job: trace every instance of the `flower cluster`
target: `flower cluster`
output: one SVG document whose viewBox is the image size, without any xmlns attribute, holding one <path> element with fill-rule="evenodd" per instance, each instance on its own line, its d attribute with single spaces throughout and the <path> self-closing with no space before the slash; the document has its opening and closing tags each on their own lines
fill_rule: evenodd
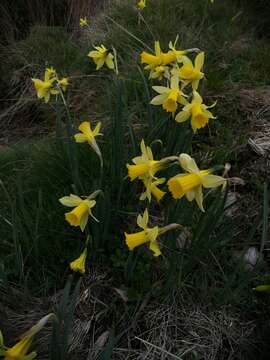
<svg viewBox="0 0 270 360">
<path fill-rule="evenodd" d="M 166 52 L 162 52 L 159 41 L 155 41 L 155 50 L 153 54 L 143 51 L 141 55 L 141 62 L 149 73 L 149 78 L 155 81 L 164 81 L 165 84 L 154 85 L 153 90 L 159 94 L 150 101 L 154 105 L 161 105 L 166 112 L 171 113 L 177 123 L 182 123 L 190 119 L 192 128 L 194 132 L 208 124 L 209 120 L 215 118 L 208 109 L 216 105 L 209 106 L 205 105 L 201 96 L 198 91 L 200 82 L 205 76 L 203 71 L 204 59 L 204 52 L 198 52 L 193 61 L 187 56 L 197 49 L 180 50 L 176 48 L 177 38 L 174 43 L 170 42 Z M 153 197 L 161 207 L 162 200 L 166 197 L 171 201 L 183 199 L 184 195 L 189 202 L 195 201 L 200 210 L 204 212 L 203 197 L 203 188 L 208 189 L 226 185 L 226 178 L 212 174 L 215 169 L 200 170 L 192 157 L 185 153 L 170 156 L 158 160 L 154 158 L 151 147 L 142 139 L 140 144 L 141 154 L 133 158 L 131 163 L 127 165 L 127 173 L 131 182 L 139 181 L 142 189 L 140 196 L 141 201 L 148 200 L 149 205 Z M 124 234 L 127 247 L 132 250 L 141 245 L 147 244 L 155 257 L 161 256 L 161 252 L 158 240 L 159 236 L 170 230 L 184 228 L 179 224 L 171 224 L 161 227 L 151 223 L 151 219 L 147 206 L 143 214 L 137 216 L 137 224 L 141 231 Z M 90 218 L 98 222 L 92 211 L 96 204 L 96 197 L 102 190 L 98 190 L 87 196 L 80 196 L 73 194 L 59 198 L 60 204 L 73 209 L 65 213 L 65 219 L 71 226 L 80 228 L 84 233 Z M 67 77 L 59 80 L 55 70 L 47 67 L 44 77 L 44 81 L 32 78 L 39 98 L 44 98 L 45 102 L 49 102 L 50 96 L 66 90 L 68 83 Z M 89 121 L 82 121 L 78 128 L 79 132 L 73 135 L 73 140 L 77 143 L 87 143 L 99 157 L 101 169 L 103 169 L 103 159 L 96 138 L 102 135 L 100 121 L 93 129 Z M 87 55 L 95 62 L 97 71 L 105 65 L 110 69 L 117 72 L 116 51 L 111 52 L 103 44 L 97 47 Z M 84 274 L 89 240 L 88 235 L 84 248 L 80 256 L 70 263 L 70 269 Z M 174 176 L 166 176 L 166 168 L 178 165 L 182 170 Z M 86 18 L 80 18 L 81 27 L 89 26 Z M 146 1 L 140 0 L 137 5 L 142 10 L 146 5 Z M 157 177 L 162 171 L 165 176 Z M 66 104 L 62 93 L 63 102 Z"/>
<path fill-rule="evenodd" d="M 151 100 L 151 105 L 161 105 L 165 111 L 171 113 L 176 122 L 184 122 L 190 119 L 192 128 L 194 132 L 208 124 L 209 120 L 215 118 L 208 108 L 214 107 L 216 103 L 210 106 L 205 105 L 202 98 L 198 92 L 199 82 L 206 76 L 202 70 L 205 58 L 204 52 L 199 52 L 193 61 L 187 55 L 198 49 L 181 50 L 176 48 L 177 38 L 175 43 L 169 42 L 169 51 L 163 52 L 160 47 L 160 43 L 156 40 L 154 55 L 144 51 L 141 54 L 141 63 L 145 65 L 145 69 L 150 71 L 148 78 L 161 81 L 166 80 L 166 86 L 153 86 L 153 90 L 159 94 Z M 182 108 L 176 115 L 176 112 L 181 106 Z"/>
<path fill-rule="evenodd" d="M 205 56 L 203 52 L 199 52 L 193 62 L 187 55 L 195 49 L 184 50 L 176 49 L 177 37 L 175 43 L 170 42 L 168 52 L 162 52 L 159 41 L 155 41 L 155 50 L 153 54 L 143 51 L 141 55 L 141 62 L 149 72 L 149 78 L 153 80 L 166 81 L 166 86 L 160 85 L 153 86 L 153 90 L 159 94 L 151 100 L 151 105 L 161 105 L 164 110 L 172 114 L 176 122 L 181 123 L 190 119 L 192 128 L 194 132 L 208 124 L 209 120 L 215 118 L 208 109 L 216 105 L 206 106 L 198 90 L 200 80 L 204 78 L 203 68 Z M 203 188 L 208 189 L 226 185 L 226 178 L 212 174 L 215 169 L 200 170 L 195 161 L 190 155 L 183 153 L 178 156 L 172 156 L 155 161 L 151 149 L 142 139 L 141 144 L 141 155 L 132 159 L 133 164 L 127 164 L 128 174 L 131 181 L 138 179 L 144 184 L 144 190 L 140 196 L 140 200 L 148 199 L 150 203 L 152 194 L 159 204 L 167 192 L 176 200 L 186 197 L 189 202 L 195 200 L 200 210 L 204 212 L 203 199 Z M 130 250 L 145 243 L 149 243 L 149 247 L 155 256 L 159 256 L 161 252 L 156 238 L 164 231 L 157 226 L 149 227 L 149 214 L 147 208 L 142 216 L 138 215 L 137 224 L 143 230 L 132 234 L 125 233 L 126 244 Z M 168 179 L 164 177 L 158 178 L 155 174 L 165 169 L 170 160 L 179 165 L 183 171 Z M 174 228 L 168 225 L 167 230 Z M 164 187 L 166 182 L 168 191 Z M 177 115 L 176 111 L 181 108 Z M 158 188 L 162 185 L 163 189 Z"/>
</svg>

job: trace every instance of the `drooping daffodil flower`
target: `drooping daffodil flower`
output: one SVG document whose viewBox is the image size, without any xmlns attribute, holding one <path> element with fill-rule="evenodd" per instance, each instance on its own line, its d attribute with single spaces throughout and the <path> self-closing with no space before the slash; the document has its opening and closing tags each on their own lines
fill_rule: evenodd
<svg viewBox="0 0 270 360">
<path fill-rule="evenodd" d="M 94 129 L 92 131 L 91 126 L 91 125 L 89 121 L 83 121 L 79 126 L 80 133 L 75 134 L 74 137 L 76 142 L 78 143 L 82 143 L 86 142 L 89 144 L 99 157 L 102 164 L 102 155 L 98 145 L 96 141 L 96 137 L 101 136 L 102 136 L 102 133 L 100 133 L 101 126 L 101 122 L 98 122 Z"/>
<path fill-rule="evenodd" d="M 75 272 L 79 272 L 82 274 L 86 273 L 85 272 L 85 267 L 87 255 L 87 250 L 88 246 L 89 238 L 87 238 L 83 252 L 81 253 L 79 257 L 70 263 L 70 268 Z"/>
<path fill-rule="evenodd" d="M 71 226 L 79 226 L 81 229 L 81 231 L 84 231 L 88 221 L 90 215 L 95 221 L 98 221 L 94 216 L 92 212 L 92 208 L 96 205 L 96 201 L 92 199 L 94 199 L 100 191 L 98 190 L 84 199 L 76 195 L 72 194 L 69 196 L 65 196 L 59 199 L 60 203 L 65 206 L 74 208 L 72 211 L 65 213 L 65 217 L 66 221 L 68 221 Z"/>
<path fill-rule="evenodd" d="M 30 348 L 33 341 L 34 336 L 45 326 L 47 322 L 56 316 L 52 313 L 45 316 L 36 324 L 32 328 L 22 335 L 20 340 L 13 346 L 9 348 L 4 345 L 3 335 L 0 330 L 0 355 L 4 356 L 4 360 L 32 360 L 37 356 L 37 352 L 32 352 L 27 354 Z"/>
</svg>

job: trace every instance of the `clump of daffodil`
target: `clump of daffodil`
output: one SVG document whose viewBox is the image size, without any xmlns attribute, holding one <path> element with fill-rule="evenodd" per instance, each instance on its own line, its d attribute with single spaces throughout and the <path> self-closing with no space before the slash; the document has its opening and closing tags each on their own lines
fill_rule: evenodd
<svg viewBox="0 0 270 360">
<path fill-rule="evenodd" d="M 168 112 L 174 113 L 177 109 L 179 104 L 185 105 L 187 102 L 185 98 L 183 97 L 185 96 L 181 89 L 179 87 L 179 79 L 178 75 L 174 72 L 173 71 L 170 82 L 170 87 L 159 86 L 155 86 L 151 87 L 160 95 L 158 95 L 152 99 L 150 103 L 153 105 L 162 105 L 163 109 L 167 111 Z"/>
<path fill-rule="evenodd" d="M 78 143 L 82 143 L 87 142 L 93 149 L 100 158 L 102 163 L 102 155 L 98 145 L 95 138 L 102 135 L 100 132 L 101 127 L 101 123 L 100 121 L 92 131 L 90 122 L 84 121 L 79 125 L 79 129 L 81 133 L 78 133 L 74 135 L 75 141 Z"/>
<path fill-rule="evenodd" d="M 86 17 L 82 18 L 80 18 L 80 22 L 79 23 L 81 27 L 83 27 L 88 26 L 88 22 Z"/>
<path fill-rule="evenodd" d="M 191 84 L 193 91 L 197 90 L 199 85 L 199 81 L 204 77 L 204 73 L 202 72 L 201 71 L 204 64 L 204 52 L 200 52 L 196 57 L 193 65 L 192 61 L 186 56 L 181 56 L 180 59 L 183 65 L 180 68 L 179 73 L 179 77 L 183 80 L 184 84 Z"/>
<path fill-rule="evenodd" d="M 38 98 L 40 99 L 44 98 L 44 100 L 46 103 L 50 101 L 50 96 L 53 94 L 58 94 L 59 90 L 55 87 L 56 81 L 57 79 L 55 70 L 52 68 L 47 68 L 44 75 L 44 80 L 36 79 L 37 78 L 32 78 L 37 94 Z"/>
<path fill-rule="evenodd" d="M 4 360 L 32 360 L 37 356 L 37 352 L 32 352 L 27 354 L 32 343 L 34 337 L 45 325 L 49 320 L 56 316 L 53 314 L 48 314 L 40 320 L 40 321 L 24 334 L 21 336 L 21 340 L 13 346 L 14 347 L 9 348 L 4 345 L 3 336 L 0 330 L 0 356 L 4 356 Z"/>
<path fill-rule="evenodd" d="M 179 157 L 179 161 L 181 166 L 186 173 L 177 175 L 173 177 L 168 180 L 168 186 L 173 198 L 177 199 L 181 199 L 185 195 L 188 201 L 193 202 L 194 198 L 201 211 L 204 211 L 203 204 L 203 195 L 202 188 L 214 188 L 220 186 L 225 186 L 226 182 L 226 179 L 220 176 L 212 175 L 213 169 L 203 170 L 199 170 L 195 160 L 188 155 L 183 153 Z"/>
<path fill-rule="evenodd" d="M 149 244 L 149 249 L 154 253 L 152 254 L 156 257 L 162 254 L 157 240 L 158 236 L 170 230 L 174 229 L 181 228 L 181 226 L 177 224 L 171 224 L 167 226 L 161 228 L 157 226 L 151 227 L 148 226 L 149 220 L 149 216 L 148 211 L 146 208 L 143 215 L 144 216 L 138 215 L 137 220 L 137 225 L 143 230 L 138 232 L 130 234 L 125 233 L 125 241 L 128 247 L 131 252 L 135 248 L 141 245 L 145 244 Z"/>
<path fill-rule="evenodd" d="M 112 70 L 115 69 L 114 59 L 114 55 L 103 45 L 101 44 L 100 46 L 96 46 L 95 49 L 97 50 L 91 51 L 89 52 L 88 57 L 92 58 L 94 62 L 96 65 L 96 70 L 99 70 L 105 63 L 107 67 Z"/>
<path fill-rule="evenodd" d="M 178 113 L 175 118 L 175 121 L 180 122 L 178 123 L 184 122 L 191 118 L 191 125 L 194 132 L 198 129 L 205 127 L 208 123 L 210 118 L 211 119 L 215 119 L 215 118 L 211 112 L 206 109 L 211 108 L 216 105 L 216 102 L 210 106 L 203 104 L 203 101 L 201 97 L 198 92 L 195 91 L 193 94 L 193 98 L 191 103 L 187 103 L 184 107 L 183 110 Z"/>
<path fill-rule="evenodd" d="M 150 201 L 149 202 L 151 201 L 151 196 L 153 195 L 157 202 L 159 203 L 165 195 L 166 193 L 158 188 L 158 185 L 165 183 L 166 179 L 164 178 L 157 179 L 147 178 L 143 178 L 142 180 L 144 184 L 145 188 L 145 192 L 142 193 L 140 197 L 140 200 L 145 200 L 146 198 Z"/>
<path fill-rule="evenodd" d="M 137 3 L 137 7 L 142 10 L 146 7 L 146 0 L 141 0 Z"/>
<path fill-rule="evenodd" d="M 134 165 L 127 164 L 128 173 L 128 177 L 129 175 L 131 181 L 135 180 L 137 178 L 143 179 L 144 178 L 154 178 L 155 174 L 162 168 L 164 161 L 160 160 L 161 161 L 155 160 L 154 160 L 152 151 L 150 147 L 145 145 L 144 140 L 142 140 L 140 145 L 142 154 L 132 159 Z"/>
<path fill-rule="evenodd" d="M 76 195 L 70 193 L 70 196 L 66 196 L 59 199 L 60 203 L 65 206 L 74 208 L 72 211 L 65 213 L 65 218 L 71 226 L 79 226 L 83 232 L 88 222 L 89 215 L 95 220 L 98 221 L 94 216 L 92 212 L 92 208 L 96 205 L 96 201 L 92 199 L 94 199 L 100 191 L 98 190 L 93 193 L 84 199 L 83 199 Z"/>
<path fill-rule="evenodd" d="M 84 249 L 80 256 L 76 259 L 70 263 L 70 268 L 75 272 L 79 272 L 82 274 L 86 273 L 85 272 L 85 266 L 87 255 L 87 251 L 89 239 L 87 239 Z"/>
</svg>

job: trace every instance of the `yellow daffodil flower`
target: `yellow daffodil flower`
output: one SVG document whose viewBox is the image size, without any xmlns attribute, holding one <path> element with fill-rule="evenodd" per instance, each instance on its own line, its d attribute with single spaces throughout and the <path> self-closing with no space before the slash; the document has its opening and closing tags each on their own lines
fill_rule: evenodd
<svg viewBox="0 0 270 360">
<path fill-rule="evenodd" d="M 88 25 L 87 19 L 85 16 L 84 18 L 80 18 L 80 26 L 83 27 Z"/>
<path fill-rule="evenodd" d="M 136 180 L 134 179 L 139 178 L 141 179 L 147 177 L 153 178 L 158 171 L 162 168 L 162 165 L 163 161 L 158 161 L 153 159 L 153 156 L 151 148 L 145 145 L 144 140 L 142 140 L 140 145 L 141 149 L 142 155 L 134 158 L 132 160 L 135 165 L 131 165 L 127 164 L 128 173 L 128 177 L 129 175 L 131 181 Z"/>
<path fill-rule="evenodd" d="M 158 86 L 153 86 L 152 88 L 158 93 L 160 94 L 155 97 L 154 97 L 150 103 L 153 105 L 162 105 L 163 109 L 167 111 L 168 112 L 174 113 L 177 109 L 179 104 L 185 105 L 187 102 L 184 97 L 185 96 L 179 87 L 179 79 L 177 75 L 173 74 L 171 78 L 170 85 L 170 87 Z"/>
<path fill-rule="evenodd" d="M 33 82 L 39 99 L 43 99 L 44 98 L 45 103 L 49 102 L 50 98 L 51 95 L 55 95 L 59 93 L 59 89 L 57 89 L 57 84 L 59 84 L 59 81 L 57 81 L 56 70 L 52 67 L 45 69 L 44 80 L 45 81 L 38 79 L 32 79 Z M 67 78 L 64 78 L 63 80 L 62 78 L 63 84 L 62 84 L 64 87 L 67 81 Z"/>
<path fill-rule="evenodd" d="M 84 249 L 80 256 L 76 259 L 70 263 L 70 268 L 75 272 L 79 272 L 82 274 L 86 273 L 85 272 L 85 266 L 87 255 L 87 251 L 88 241 L 87 241 Z"/>
<path fill-rule="evenodd" d="M 159 256 L 161 253 L 157 240 L 158 234 L 159 234 L 159 230 L 158 226 L 152 227 L 154 228 L 149 228 L 148 226 L 149 218 L 148 211 L 147 208 L 144 212 L 143 216 L 139 215 L 138 215 L 137 219 L 137 223 L 139 227 L 143 229 L 144 230 L 136 233 L 130 234 L 125 233 L 125 240 L 129 250 L 132 250 L 138 246 L 143 245 L 141 244 L 149 243 L 149 247 L 150 249 L 154 254 L 154 256 Z"/>
<path fill-rule="evenodd" d="M 137 225 L 143 230 L 138 232 L 130 234 L 125 233 L 125 241 L 130 251 L 139 246 L 145 244 L 149 244 L 149 248 L 153 253 L 154 256 L 157 257 L 161 255 L 160 247 L 157 241 L 158 236 L 165 233 L 170 230 L 182 228 L 182 226 L 178 224 L 171 224 L 164 227 L 160 227 L 156 226 L 151 228 L 148 226 L 149 218 L 148 210 L 146 208 L 143 215 L 144 216 L 138 215 L 137 220 Z"/>
<path fill-rule="evenodd" d="M 59 199 L 60 203 L 65 206 L 70 207 L 75 207 L 72 211 L 65 213 L 65 219 L 68 221 L 71 226 L 80 226 L 82 232 L 83 231 L 84 231 L 88 221 L 89 215 L 94 219 L 98 221 L 94 216 L 91 209 L 96 205 L 96 201 L 91 199 L 91 195 L 87 198 L 86 199 L 82 199 L 78 196 L 73 194 L 70 194 L 70 196 L 66 196 Z"/>
<path fill-rule="evenodd" d="M 195 160 L 188 155 L 184 153 L 180 155 L 179 160 L 181 166 L 187 173 L 177 175 L 168 180 L 168 184 L 169 190 L 175 199 L 181 199 L 185 195 L 188 201 L 196 200 L 197 204 L 202 211 L 204 211 L 203 204 L 203 196 L 202 187 L 207 188 L 214 188 L 226 184 L 226 179 L 220 176 L 212 175 L 212 169 L 204 170 L 200 171 L 195 161 Z"/>
<path fill-rule="evenodd" d="M 92 131 L 90 122 L 85 121 L 80 124 L 79 129 L 81 132 L 74 135 L 75 141 L 78 143 L 82 143 L 86 142 L 90 145 L 100 158 L 102 158 L 101 152 L 99 148 L 95 138 L 102 135 L 100 132 L 101 127 L 101 123 L 100 121 Z"/>
<path fill-rule="evenodd" d="M 195 91 L 197 90 L 199 85 L 199 81 L 204 77 L 204 73 L 201 70 L 204 64 L 204 52 L 201 52 L 196 56 L 194 66 L 191 60 L 186 56 L 181 56 L 181 61 L 184 65 L 180 68 L 179 73 L 180 78 L 184 80 L 184 83 L 188 84 L 190 83 L 194 92 Z"/>
<path fill-rule="evenodd" d="M 159 203 L 162 199 L 166 193 L 158 188 L 158 185 L 162 184 L 167 180 L 164 178 L 154 180 L 150 178 L 146 178 L 142 180 L 146 189 L 144 193 L 141 194 L 140 199 L 141 200 L 145 200 L 146 198 L 150 201 L 149 202 L 151 201 L 152 194 L 157 201 Z"/>
<path fill-rule="evenodd" d="M 50 95 L 53 94 L 58 94 L 59 90 L 55 88 L 56 77 L 56 73 L 54 69 L 52 68 L 47 68 L 45 72 L 44 79 L 44 81 L 40 80 L 41 79 L 32 78 L 37 94 L 38 98 L 42 99 L 43 98 L 46 103 L 48 103 L 50 99 Z"/>
<path fill-rule="evenodd" d="M 191 103 L 187 103 L 184 107 L 183 110 L 178 113 L 175 118 L 175 121 L 180 122 L 178 123 L 184 122 L 191 118 L 191 125 L 194 132 L 198 129 L 205 127 L 208 123 L 210 118 L 211 119 L 215 119 L 215 118 L 211 112 L 206 109 L 211 108 L 216 105 L 216 102 L 210 106 L 206 106 L 203 102 L 203 101 L 200 95 L 195 91 L 193 94 L 193 99 Z"/>
<path fill-rule="evenodd" d="M 142 10 L 146 7 L 146 0 L 140 0 L 137 4 L 138 8 Z"/>
<path fill-rule="evenodd" d="M 97 65 L 96 70 L 99 70 L 105 63 L 109 69 L 113 69 L 115 68 L 114 61 L 114 57 L 104 45 L 100 45 L 102 46 L 96 46 L 95 49 L 97 50 L 91 51 L 89 52 L 88 57 L 92 58 L 95 64 Z"/>
<path fill-rule="evenodd" d="M 44 317 L 41 320 L 22 336 L 20 341 L 12 347 L 10 348 L 5 347 L 3 343 L 1 344 L 0 355 L 1 355 L 5 356 L 3 360 L 30 360 L 34 359 L 37 355 L 36 352 L 31 352 L 31 353 L 27 355 L 27 351 L 28 352 L 31 345 L 34 337 L 45 325 L 48 321 L 54 317 L 54 314 L 49 314 Z"/>
<path fill-rule="evenodd" d="M 176 61 L 176 54 L 174 51 L 170 51 L 164 54 L 161 50 L 159 41 L 155 41 L 155 55 L 148 53 L 144 51 L 141 54 L 141 63 L 143 64 L 147 64 L 145 68 L 147 70 L 151 70 L 158 66 L 165 66 L 171 63 Z"/>
<path fill-rule="evenodd" d="M 57 81 L 59 87 L 60 86 L 63 91 L 65 92 L 67 88 L 68 84 L 69 86 L 68 78 L 63 78 Z"/>
</svg>

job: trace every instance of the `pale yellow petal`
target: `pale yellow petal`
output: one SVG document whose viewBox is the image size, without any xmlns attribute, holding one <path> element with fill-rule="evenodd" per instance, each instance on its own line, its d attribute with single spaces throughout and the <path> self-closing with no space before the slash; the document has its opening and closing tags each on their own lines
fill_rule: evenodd
<svg viewBox="0 0 270 360">
<path fill-rule="evenodd" d="M 198 173 L 199 171 L 199 169 L 194 159 L 189 156 L 188 154 L 182 153 L 181 155 L 180 153 L 179 159 L 181 167 L 186 171 L 190 173 Z"/>
<path fill-rule="evenodd" d="M 190 113 L 187 111 L 181 111 L 176 115 L 175 120 L 175 121 L 179 123 L 184 122 L 188 120 L 190 116 Z"/>
<path fill-rule="evenodd" d="M 105 61 L 106 64 L 109 69 L 114 69 L 115 65 L 114 67 L 113 55 L 112 54 L 108 54 Z"/>
<path fill-rule="evenodd" d="M 171 90 L 170 88 L 162 86 L 154 86 L 152 87 L 157 93 L 161 94 L 166 93 L 166 94 L 170 92 Z"/>
<path fill-rule="evenodd" d="M 153 253 L 154 256 L 157 257 L 161 255 L 161 252 L 158 244 L 157 241 L 152 241 L 151 243 L 150 241 L 149 248 Z"/>
<path fill-rule="evenodd" d="M 80 220 L 80 227 L 82 232 L 84 231 L 88 221 L 89 216 L 88 213 L 87 213 L 83 214 L 83 215 Z"/>
<path fill-rule="evenodd" d="M 185 194 L 187 198 L 187 200 L 191 202 L 192 201 L 194 200 L 195 196 L 195 191 L 193 190 L 189 190 L 191 191 L 186 192 L 186 194 Z"/>
<path fill-rule="evenodd" d="M 92 132 L 91 129 L 90 123 L 86 121 L 82 122 L 79 126 L 79 129 L 82 133 L 87 134 Z"/>
<path fill-rule="evenodd" d="M 155 105 L 162 105 L 166 98 L 167 98 L 167 94 L 161 94 L 159 95 L 158 95 L 151 100 L 150 104 Z"/>
<path fill-rule="evenodd" d="M 60 203 L 65 206 L 69 207 L 73 207 L 77 206 L 83 201 L 79 196 L 72 194 L 69 195 L 71 196 L 66 196 L 59 199 Z"/>
<path fill-rule="evenodd" d="M 195 103 L 202 104 L 203 101 L 201 96 L 200 95 L 197 91 L 194 91 L 193 94 L 193 98 L 192 103 Z"/>
<path fill-rule="evenodd" d="M 204 52 L 202 52 L 198 54 L 195 59 L 195 69 L 199 71 L 201 70 L 204 64 L 205 56 Z"/>
<path fill-rule="evenodd" d="M 210 175 L 206 175 L 202 176 L 202 185 L 206 188 L 214 188 L 223 185 L 227 181 L 223 177 L 215 175 L 211 175 L 210 173 Z"/>
<path fill-rule="evenodd" d="M 195 190 L 194 188 L 195 197 L 195 201 L 196 199 L 197 204 L 201 211 L 205 212 L 204 208 L 203 207 L 203 199 L 202 186 L 198 186 Z"/>
<path fill-rule="evenodd" d="M 74 137 L 76 142 L 78 143 L 82 143 L 87 141 L 87 137 L 83 134 L 79 133 L 77 134 L 75 134 Z"/>
</svg>

